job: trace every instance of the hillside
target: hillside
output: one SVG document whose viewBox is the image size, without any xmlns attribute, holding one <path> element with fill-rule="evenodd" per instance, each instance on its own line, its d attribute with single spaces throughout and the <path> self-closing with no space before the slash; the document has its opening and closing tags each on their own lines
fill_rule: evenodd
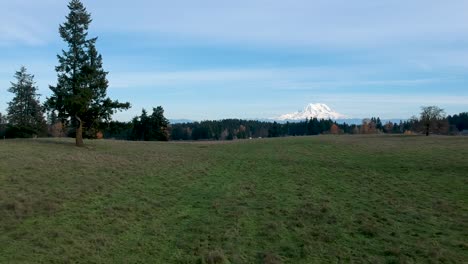
<svg viewBox="0 0 468 264">
<path fill-rule="evenodd" d="M 319 136 L 239 141 L 231 143 L 171 143 L 104 141 L 87 141 L 85 148 L 75 148 L 71 139 L 8 140 L 0 142 L 0 263 L 23 262 L 63 263 L 67 262 L 98 263 L 239 263 L 390 262 L 435 262 L 462 263 L 468 259 L 468 245 L 466 239 L 468 221 L 468 141 L 466 137 L 345 136 Z"/>
</svg>

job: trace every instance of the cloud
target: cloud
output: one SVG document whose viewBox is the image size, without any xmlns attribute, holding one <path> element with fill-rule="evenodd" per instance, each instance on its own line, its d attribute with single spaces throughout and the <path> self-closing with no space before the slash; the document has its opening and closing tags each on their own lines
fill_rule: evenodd
<svg viewBox="0 0 468 264">
<path fill-rule="evenodd" d="M 383 79 L 379 75 L 386 70 L 380 70 L 370 67 L 359 67 L 355 66 L 345 67 L 336 66 L 334 67 L 315 67 L 271 68 L 233 69 L 215 69 L 184 71 L 127 72 L 112 72 L 109 76 L 111 88 L 121 88 L 154 87 L 154 89 L 181 86 L 189 89 L 194 88 L 198 89 L 205 84 L 208 87 L 215 85 L 221 85 L 225 86 L 231 84 L 237 85 L 239 89 L 248 88 L 283 90 L 311 90 L 348 87 L 360 87 L 398 86 L 403 87 L 408 86 L 419 86 L 424 84 L 445 83 L 452 81 L 451 79 L 434 77 L 430 78 L 398 79 Z"/>
<path fill-rule="evenodd" d="M 130 2 L 116 1 L 110 10 L 107 4 L 89 3 L 97 13 L 113 14 L 100 20 L 99 27 L 108 30 L 122 30 L 159 33 L 185 36 L 218 41 L 228 41 L 245 43 L 258 43 L 278 45 L 320 46 L 327 45 L 342 47 L 354 46 L 393 45 L 398 43 L 431 39 L 452 39 L 468 29 L 468 19 L 463 11 L 468 9 L 468 2 L 459 0 L 454 0 L 449 4 L 439 1 L 405 1 L 401 0 L 387 1 L 362 1 L 322 0 L 316 1 L 302 0 L 282 1 L 250 0 L 228 1 L 205 0 L 199 1 L 149 1 L 138 0 Z"/>
<path fill-rule="evenodd" d="M 230 70 L 215 69 L 211 70 L 178 71 L 164 72 L 138 72 L 112 73 L 110 76 L 110 82 L 113 87 L 120 88 L 140 86 L 156 86 L 154 87 L 170 85 L 172 86 L 179 85 L 199 84 L 217 82 L 242 81 L 249 81 L 274 77 L 276 70 L 261 69 L 245 70 Z"/>
<path fill-rule="evenodd" d="M 468 106 L 468 95 L 463 96 L 453 95 L 435 94 L 423 96 L 417 95 L 406 95 L 384 94 L 364 94 L 366 93 L 350 94 L 342 93 L 340 94 L 327 94 L 319 95 L 323 98 L 334 98 L 330 100 L 338 102 L 367 103 L 381 103 L 395 105 L 401 104 L 412 105 L 418 107 L 421 105 L 447 105 Z"/>
<path fill-rule="evenodd" d="M 316 81 L 302 81 L 304 82 L 293 81 L 279 82 L 275 83 L 274 87 L 276 90 L 293 91 L 307 91 L 328 89 L 339 88 L 346 88 L 371 87 L 375 88 L 384 87 L 386 88 L 391 87 L 419 87 L 424 84 L 429 84 L 446 83 L 454 80 L 439 78 L 432 78 L 410 79 L 380 79 L 368 80 L 364 78 L 360 79 L 343 79 L 337 76 L 336 80 Z"/>
<path fill-rule="evenodd" d="M 60 17 L 64 17 L 66 13 L 60 14 L 57 10 L 64 10 L 57 5 L 58 4 L 64 5 L 62 1 L 52 1 L 48 0 L 34 1 L 19 0 L 15 1 L 3 1 L 0 7 L 0 45 L 6 46 L 19 44 L 33 46 L 44 45 L 53 40 L 57 34 L 58 25 L 57 20 Z"/>
<path fill-rule="evenodd" d="M 40 45 L 45 44 L 45 41 L 38 37 L 38 34 L 37 34 L 28 28 L 19 26 L 14 27 L 10 27 L 0 26 L 0 34 L 3 36 L 0 40 L 0 45 L 5 46 L 11 43 L 18 42 L 23 43 L 27 45 Z"/>
<path fill-rule="evenodd" d="M 101 32 L 119 32 L 148 34 L 187 38 L 207 42 L 230 42 L 244 45 L 309 46 L 328 48 L 333 47 L 343 48 L 358 47 L 388 46 L 423 42 L 428 39 L 442 42 L 467 37 L 468 27 L 468 18 L 465 11 L 468 10 L 468 2 L 461 0 L 453 0 L 448 3 L 435 0 L 420 0 L 408 1 L 400 0 L 370 1 L 358 0 L 354 1 L 334 0 L 295 0 L 287 1 L 247 0 L 229 1 L 209 0 L 191 1 L 185 0 L 163 1 L 138 0 L 130 1 L 117 0 L 111 1 L 99 1 L 83 0 L 94 19 L 92 29 Z M 66 5 L 62 0 L 53 0 L 33 1 L 20 0 L 7 2 L 0 10 L 0 21 L 3 26 L 0 30 L 0 42 L 11 41 L 21 41 L 31 44 L 40 44 L 56 38 L 57 26 L 62 23 L 67 12 Z"/>
</svg>

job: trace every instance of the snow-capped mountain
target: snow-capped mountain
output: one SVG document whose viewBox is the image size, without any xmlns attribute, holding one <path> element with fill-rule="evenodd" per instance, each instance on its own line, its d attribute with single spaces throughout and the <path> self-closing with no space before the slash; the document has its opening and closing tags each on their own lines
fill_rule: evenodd
<svg viewBox="0 0 468 264">
<path fill-rule="evenodd" d="M 281 121 L 292 120 L 302 120 L 314 118 L 321 119 L 336 119 L 345 118 L 345 116 L 339 113 L 334 111 L 329 107 L 326 104 L 318 103 L 316 104 L 310 104 L 305 107 L 304 110 L 288 114 L 282 115 L 276 119 Z"/>
</svg>

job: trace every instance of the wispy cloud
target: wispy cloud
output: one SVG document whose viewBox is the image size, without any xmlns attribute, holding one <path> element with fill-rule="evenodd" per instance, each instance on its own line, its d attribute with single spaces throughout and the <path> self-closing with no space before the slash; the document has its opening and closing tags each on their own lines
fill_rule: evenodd
<svg viewBox="0 0 468 264">
<path fill-rule="evenodd" d="M 359 79 L 348 79 L 336 78 L 341 80 L 312 81 L 304 81 L 300 82 L 296 81 L 286 81 L 275 82 L 274 88 L 278 90 L 293 91 L 309 91 L 321 89 L 341 88 L 366 87 L 372 87 L 376 88 L 381 87 L 404 87 L 419 86 L 423 84 L 427 84 L 446 83 L 451 81 L 449 79 L 435 78 L 409 79 L 392 79 L 394 80 L 386 79 L 375 80 Z"/>
<path fill-rule="evenodd" d="M 396 43 L 432 39 L 453 38 L 468 29 L 468 19 L 463 11 L 468 9 L 468 2 L 460 0 L 455 0 L 448 3 L 433 0 L 425 1 L 418 0 L 409 2 L 401 0 L 391 1 L 351 1 L 327 0 L 311 1 L 305 0 L 281 1 L 250 0 L 228 1 L 204 0 L 195 2 L 187 1 L 152 1 L 136 0 L 131 3 L 117 2 L 110 10 L 107 4 L 89 3 L 98 12 L 106 12 L 113 15 L 102 20 L 100 27 L 111 30 L 121 23 L 119 30 L 139 31 L 181 35 L 217 40 L 238 41 L 256 43 L 299 45 L 366 46 L 387 44 L 392 45 Z"/>
<path fill-rule="evenodd" d="M 51 8 L 51 10 L 47 10 L 52 3 L 49 1 L 41 1 L 42 5 L 29 1 L 20 0 L 18 1 L 6 1 L 0 5 L 0 45 L 14 45 L 20 44 L 32 46 L 44 45 L 53 40 L 58 27 L 58 24 L 51 18 L 56 17 L 55 8 Z"/>
<path fill-rule="evenodd" d="M 418 108 L 421 105 L 455 105 L 464 106 L 468 107 L 468 95 L 463 96 L 451 95 L 436 94 L 424 96 L 416 95 L 406 95 L 384 94 L 369 94 L 357 93 L 349 94 L 343 93 L 338 95 L 334 94 L 325 94 L 319 95 L 324 98 L 327 98 L 336 102 L 346 102 L 353 103 L 351 102 L 370 103 L 382 103 L 394 105 L 403 104 L 411 105 Z"/>
<path fill-rule="evenodd" d="M 203 41 L 224 41 L 248 44 L 305 46 L 340 47 L 353 47 L 392 45 L 404 43 L 420 43 L 429 39 L 433 41 L 451 41 L 462 37 L 467 38 L 468 18 L 465 12 L 468 8 L 468 2 L 461 0 L 453 0 L 449 3 L 433 0 L 355 1 L 325 0 L 311 1 L 307 0 L 275 1 L 258 0 L 220 1 L 212 0 L 190 1 L 183 0 L 169 1 L 136 0 L 132 1 L 96 1 L 84 0 L 85 3 L 94 15 L 94 26 L 98 31 L 156 34 L 162 34 L 199 39 Z M 58 23 L 61 23 L 66 13 L 66 3 L 60 0 L 28 1 L 21 0 L 4 2 L 0 12 L 1 33 L 9 32 L 7 37 L 3 33 L 0 41 L 15 39 L 33 43 L 55 36 Z"/>
<path fill-rule="evenodd" d="M 253 85 L 259 88 L 263 88 L 281 90 L 305 90 L 360 86 L 411 86 L 425 84 L 430 84 L 451 81 L 446 78 L 425 78 L 403 79 L 376 79 L 377 71 L 371 68 L 347 67 L 310 67 L 308 68 L 266 68 L 244 69 L 219 69 L 184 71 L 179 71 L 129 72 L 115 72 L 110 74 L 110 85 L 115 88 L 155 87 L 153 88 L 163 87 L 186 86 L 186 88 L 194 88 L 199 89 L 199 85 L 208 85 L 224 83 L 242 83 L 243 87 L 238 87 L 241 89 Z"/>
</svg>

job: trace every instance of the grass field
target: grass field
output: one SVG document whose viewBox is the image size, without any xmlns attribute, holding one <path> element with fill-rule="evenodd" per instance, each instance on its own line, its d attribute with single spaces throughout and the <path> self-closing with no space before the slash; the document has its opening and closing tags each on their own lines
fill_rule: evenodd
<svg viewBox="0 0 468 264">
<path fill-rule="evenodd" d="M 75 148 L 71 139 L 10 140 L 0 141 L 0 263 L 270 263 L 416 263 L 423 262 L 468 263 L 468 137 L 368 136 L 318 136 L 309 137 L 254 140 L 229 143 L 164 143 L 101 141 L 88 141 L 85 148 Z"/>
</svg>

